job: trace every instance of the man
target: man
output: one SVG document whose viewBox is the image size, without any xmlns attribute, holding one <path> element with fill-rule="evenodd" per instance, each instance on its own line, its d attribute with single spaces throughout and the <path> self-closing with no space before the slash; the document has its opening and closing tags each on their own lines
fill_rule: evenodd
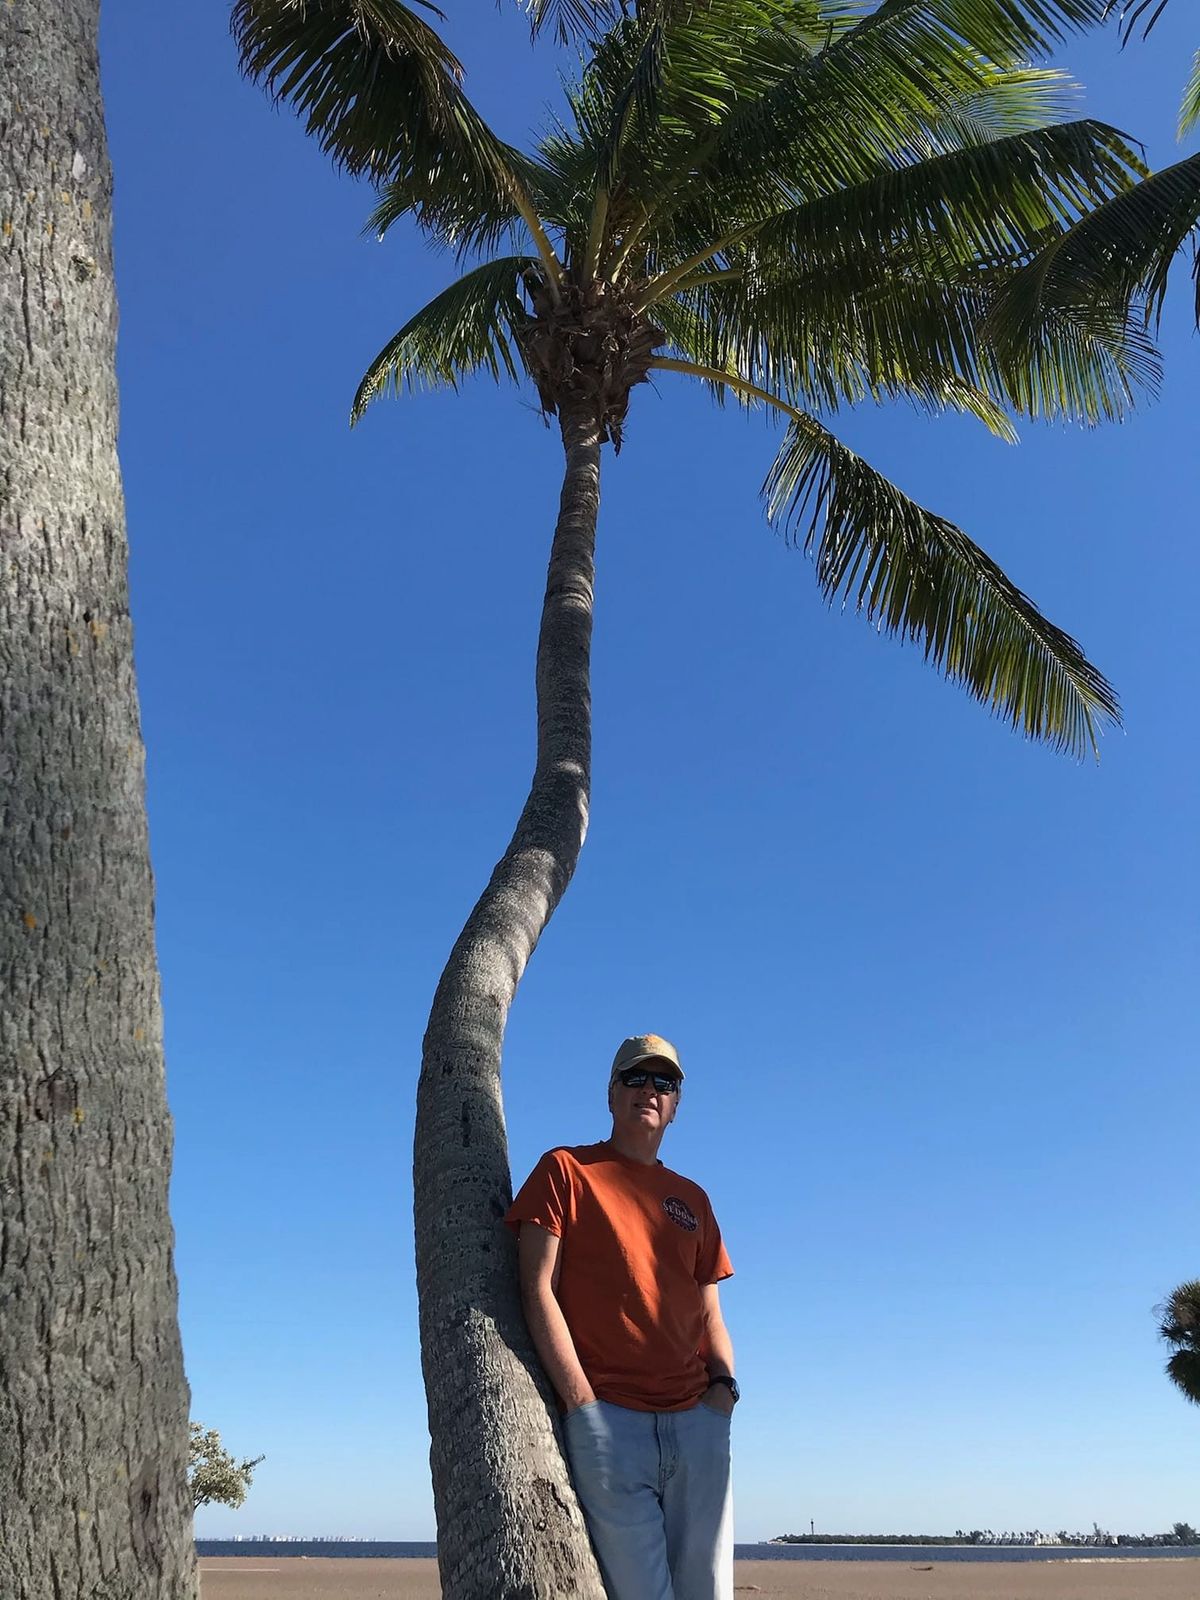
<svg viewBox="0 0 1200 1600">
<path fill-rule="evenodd" d="M 722 1318 L 717 1284 L 733 1272 L 707 1197 L 700 1187 L 663 1166 L 656 1153 L 677 1112 L 684 1075 L 674 1046 L 654 1034 L 625 1039 L 617 1052 L 608 1084 L 612 1134 L 603 1143 L 552 1150 L 542 1157 L 505 1218 L 518 1231 L 522 1300 L 531 1336 L 564 1411 L 563 1429 L 570 1469 L 611 1600 L 733 1600 L 730 1418 L 738 1397 L 731 1340 Z"/>
</svg>

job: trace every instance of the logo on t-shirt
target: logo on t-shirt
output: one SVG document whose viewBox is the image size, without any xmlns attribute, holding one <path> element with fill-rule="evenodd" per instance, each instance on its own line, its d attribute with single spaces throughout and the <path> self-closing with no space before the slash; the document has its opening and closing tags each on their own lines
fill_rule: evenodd
<svg viewBox="0 0 1200 1600">
<path fill-rule="evenodd" d="M 697 1219 L 687 1204 L 682 1200 L 672 1195 L 663 1199 L 662 1204 L 664 1210 L 668 1216 L 675 1224 L 689 1232 L 697 1231 L 698 1223 Z"/>
</svg>

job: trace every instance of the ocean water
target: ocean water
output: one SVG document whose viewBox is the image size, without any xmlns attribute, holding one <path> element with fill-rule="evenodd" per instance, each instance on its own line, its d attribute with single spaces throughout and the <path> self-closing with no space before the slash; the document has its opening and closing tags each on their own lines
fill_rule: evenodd
<svg viewBox="0 0 1200 1600">
<path fill-rule="evenodd" d="M 989 1562 L 1065 1560 L 1076 1561 L 1200 1558 L 1200 1546 L 1187 1547 L 1095 1546 L 1052 1546 L 788 1545 L 758 1543 L 735 1545 L 735 1557 L 740 1560 L 891 1561 L 917 1564 L 952 1561 Z M 197 1539 L 196 1546 L 199 1556 L 366 1558 L 435 1558 L 435 1543 L 410 1542 L 263 1540 L 228 1541 Z"/>
</svg>

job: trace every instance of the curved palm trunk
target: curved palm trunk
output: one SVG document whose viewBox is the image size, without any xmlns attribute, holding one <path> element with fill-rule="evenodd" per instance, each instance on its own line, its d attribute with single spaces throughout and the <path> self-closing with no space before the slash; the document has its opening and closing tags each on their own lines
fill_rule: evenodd
<svg viewBox="0 0 1200 1600">
<path fill-rule="evenodd" d="M 550 561 L 537 658 L 538 754 L 532 787 L 511 842 L 451 953 L 436 994 L 425 1040 L 418 1099 L 414 1167 L 418 1291 L 441 1573 L 445 1600 L 603 1600 L 604 1592 L 557 1441 L 548 1389 L 520 1312 L 514 1241 L 500 1221 L 511 1200 L 511 1187 L 500 1085 L 501 1048 L 508 1011 L 528 959 L 574 872 L 587 826 L 590 778 L 590 649 L 601 430 L 594 404 L 578 404 L 559 411 L 567 466 Z"/>
<path fill-rule="evenodd" d="M 196 1595 L 191 1509 L 186 1487 L 187 1393 L 181 1362 L 167 1200 L 171 1134 L 165 1096 L 141 744 L 127 595 L 124 513 L 116 449 L 115 308 L 110 239 L 111 184 L 96 55 L 97 0 L 12 0 L 0 8 L 0 813 L 4 827 L 0 863 L 0 1590 L 6 1600 L 186 1600 Z"/>
</svg>

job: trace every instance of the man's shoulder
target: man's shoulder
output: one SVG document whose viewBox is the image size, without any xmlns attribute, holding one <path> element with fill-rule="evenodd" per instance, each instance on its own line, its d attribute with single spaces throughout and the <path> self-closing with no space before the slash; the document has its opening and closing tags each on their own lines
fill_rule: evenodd
<svg viewBox="0 0 1200 1600">
<path fill-rule="evenodd" d="M 601 1143 L 576 1146 L 556 1146 L 545 1152 L 537 1165 L 554 1167 L 559 1169 L 582 1168 L 594 1165 L 606 1158 L 606 1147 Z"/>
<path fill-rule="evenodd" d="M 710 1206 L 709 1197 L 701 1185 L 680 1173 L 660 1163 L 659 1170 L 659 1179 L 684 1192 L 683 1196 L 699 1203 L 706 1208 Z"/>
<path fill-rule="evenodd" d="M 604 1142 L 575 1146 L 558 1146 L 548 1151 L 543 1159 L 554 1162 L 559 1165 L 572 1165 L 576 1167 L 584 1167 L 593 1166 L 611 1158 L 611 1153 Z"/>
</svg>

